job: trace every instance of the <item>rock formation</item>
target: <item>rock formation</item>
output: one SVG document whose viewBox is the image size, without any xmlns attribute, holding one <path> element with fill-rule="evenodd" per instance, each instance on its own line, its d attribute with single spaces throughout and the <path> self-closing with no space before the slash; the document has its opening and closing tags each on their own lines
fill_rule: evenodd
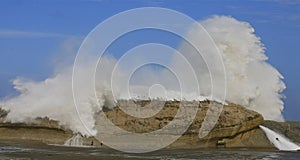
<svg viewBox="0 0 300 160">
<path fill-rule="evenodd" d="M 189 148 L 193 147 L 216 147 L 217 141 L 222 141 L 226 142 L 226 147 L 256 147 L 273 148 L 262 131 L 260 130 L 258 126 L 264 123 L 263 117 L 259 113 L 247 109 L 241 106 L 233 104 L 225 105 L 219 118 L 218 121 L 212 131 L 202 139 L 198 139 L 198 132 L 208 109 L 209 105 L 221 105 L 221 104 L 209 101 L 201 101 L 198 106 L 198 111 L 194 120 L 191 125 L 181 138 L 180 138 L 169 147 Z M 34 121 L 29 123 L 12 123 L 4 121 L 7 112 L 3 110 L 0 110 L 0 140 L 5 139 L 16 140 L 20 139 L 27 140 L 37 140 L 45 143 L 58 144 L 63 144 L 68 138 L 72 137 L 73 132 L 61 126 L 60 126 L 58 122 L 44 118 L 38 118 Z M 167 101 L 164 105 L 163 109 L 161 110 L 151 118 L 135 118 L 123 112 L 119 107 L 121 105 L 124 107 L 129 107 L 131 106 L 123 106 L 132 103 L 134 103 L 142 107 L 151 102 L 149 101 L 135 101 L 131 100 L 127 101 L 118 101 L 118 105 L 112 110 L 105 109 L 104 112 L 111 121 L 116 125 L 128 131 L 139 133 L 154 131 L 163 127 L 172 121 L 177 112 L 181 102 L 177 101 Z M 84 144 L 90 144 L 90 141 L 94 140 L 93 138 L 85 138 Z M 95 140 L 95 145 L 100 144 Z"/>
<path fill-rule="evenodd" d="M 209 101 L 203 101 L 199 103 L 199 108 L 195 118 L 189 129 L 185 132 L 185 134 L 169 147 L 216 147 L 217 141 L 223 139 L 226 143 L 226 147 L 256 147 L 273 148 L 262 131 L 260 130 L 258 126 L 264 123 L 263 117 L 258 113 L 247 109 L 241 106 L 233 104 L 225 105 L 221 114 L 214 128 L 207 136 L 199 140 L 198 133 L 210 103 L 212 105 L 222 105 L 218 103 Z M 117 107 L 113 110 L 109 110 L 105 112 L 108 118 L 116 125 L 128 131 L 139 133 L 154 131 L 163 127 L 173 120 L 181 102 L 177 101 L 167 101 L 165 105 L 162 111 L 161 111 L 151 118 L 141 119 L 130 116 Z M 147 101 L 135 102 L 141 106 L 145 105 Z M 118 103 L 124 106 L 129 103 Z"/>
</svg>

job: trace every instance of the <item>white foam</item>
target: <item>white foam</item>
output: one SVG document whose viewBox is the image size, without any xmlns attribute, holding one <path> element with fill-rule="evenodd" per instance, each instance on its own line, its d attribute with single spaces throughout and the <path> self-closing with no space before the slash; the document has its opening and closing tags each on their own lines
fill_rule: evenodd
<svg viewBox="0 0 300 160">
<path fill-rule="evenodd" d="M 64 143 L 64 146 L 80 147 L 84 146 L 83 145 L 83 137 L 79 134 L 77 134 L 73 136 L 69 139 L 65 141 L 67 142 Z"/>
<path fill-rule="evenodd" d="M 300 150 L 300 146 L 296 144 L 290 140 L 286 137 L 266 127 L 260 125 L 259 127 L 264 131 L 266 135 L 269 140 L 274 146 L 280 150 L 289 151 L 293 151 Z"/>
</svg>

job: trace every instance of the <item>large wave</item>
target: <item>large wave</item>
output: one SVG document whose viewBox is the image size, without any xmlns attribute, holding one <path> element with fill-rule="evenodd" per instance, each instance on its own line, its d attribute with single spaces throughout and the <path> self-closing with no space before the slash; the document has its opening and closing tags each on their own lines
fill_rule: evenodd
<svg viewBox="0 0 300 160">
<path fill-rule="evenodd" d="M 248 23 L 239 21 L 231 17 L 225 16 L 216 16 L 200 22 L 213 39 L 223 59 L 225 69 L 227 77 L 227 83 L 226 100 L 233 103 L 239 104 L 263 114 L 264 118 L 270 120 L 283 121 L 282 111 L 283 109 L 283 104 L 281 92 L 285 89 L 285 85 L 282 80 L 283 76 L 273 67 L 267 62 L 268 58 L 265 54 L 265 48 L 258 37 L 254 33 L 254 28 Z M 201 63 L 198 63 L 201 69 L 199 74 L 197 74 L 200 81 L 200 87 L 203 94 L 210 94 L 209 75 L 206 75 L 210 72 L 205 71 L 205 62 Z M 197 60 L 200 58 L 195 57 L 194 51 L 192 47 L 185 43 L 184 42 L 180 49 L 181 53 L 190 57 L 190 61 Z M 195 43 L 201 45 L 203 41 L 200 37 L 197 37 L 197 30 L 191 29 L 188 34 L 189 38 Z M 221 79 L 220 75 L 214 75 L 216 79 Z M 216 68 L 210 68 L 210 70 L 214 70 Z M 222 90 L 217 91 L 222 93 Z M 193 64 L 198 64 L 194 62 Z"/>
<path fill-rule="evenodd" d="M 215 42 L 223 59 L 227 77 L 227 88 L 226 101 L 242 105 L 259 112 L 267 119 L 281 121 L 283 120 L 282 114 L 283 106 L 281 93 L 285 86 L 282 81 L 282 77 L 278 71 L 267 62 L 267 57 L 264 53 L 265 49 L 259 38 L 254 35 L 254 30 L 249 23 L 239 21 L 231 17 L 223 16 L 215 16 L 200 22 L 210 35 Z M 109 77 L 111 76 L 112 70 L 117 61 L 114 57 L 105 57 L 101 60 L 104 61 L 99 81 L 100 83 L 96 88 L 98 100 L 87 99 L 85 104 L 77 108 L 80 113 L 81 119 L 78 118 L 77 110 L 75 110 L 72 92 L 72 66 L 68 66 L 58 71 L 56 75 L 39 82 L 25 80 L 19 77 L 13 81 L 14 88 L 21 94 L 19 96 L 4 100 L 0 104 L 4 109 L 9 110 L 6 120 L 14 122 L 25 122 L 32 121 L 37 117 L 48 117 L 51 119 L 59 121 L 60 124 L 69 128 L 75 132 L 79 132 L 85 135 L 93 135 L 97 132 L 94 128 L 95 123 L 94 114 L 102 109 L 104 105 L 111 107 L 115 105 L 111 94 L 109 85 L 110 85 Z M 204 60 L 200 58 L 194 58 L 193 48 L 183 41 L 178 50 L 188 59 L 200 67 L 197 73 L 202 97 L 209 97 L 211 87 L 209 73 Z M 151 82 L 147 76 L 154 77 L 170 77 L 170 73 L 163 69 L 159 70 L 155 69 L 146 69 L 136 77 L 146 84 Z M 187 34 L 190 39 L 196 44 L 201 45 L 202 41 L 201 37 L 197 37 L 197 30 L 192 28 Z M 163 87 L 173 89 L 172 85 L 177 83 L 171 83 L 169 78 L 159 80 L 162 84 L 169 85 Z M 175 66 L 180 66 L 181 61 L 175 56 L 171 59 L 171 64 Z M 123 68 L 116 72 L 121 78 L 126 72 L 126 67 L 120 67 Z M 82 74 L 80 78 L 89 78 L 84 75 L 85 71 L 90 67 L 80 68 Z M 190 94 L 186 93 L 183 97 L 188 99 L 200 99 L 196 96 L 191 98 Z M 175 91 L 169 90 L 169 98 L 177 98 L 172 96 Z M 85 92 L 85 87 L 82 83 L 82 92 Z M 118 95 L 122 95 L 122 90 L 118 90 Z M 121 87 L 124 84 L 117 84 Z M 214 75 L 217 77 L 222 75 Z M 158 93 L 157 97 L 161 97 Z M 215 68 L 209 68 L 210 70 Z"/>
</svg>

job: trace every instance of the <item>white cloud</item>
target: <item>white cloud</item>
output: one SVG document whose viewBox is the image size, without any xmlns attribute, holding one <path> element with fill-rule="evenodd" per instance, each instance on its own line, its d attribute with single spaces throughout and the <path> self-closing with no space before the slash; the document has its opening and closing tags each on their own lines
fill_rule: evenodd
<svg viewBox="0 0 300 160">
<path fill-rule="evenodd" d="M 31 38 L 63 38 L 68 36 L 66 35 L 57 33 L 45 32 L 26 31 L 17 30 L 1 29 L 0 30 L 0 37 L 7 37 L 16 38 L 20 37 Z"/>
</svg>

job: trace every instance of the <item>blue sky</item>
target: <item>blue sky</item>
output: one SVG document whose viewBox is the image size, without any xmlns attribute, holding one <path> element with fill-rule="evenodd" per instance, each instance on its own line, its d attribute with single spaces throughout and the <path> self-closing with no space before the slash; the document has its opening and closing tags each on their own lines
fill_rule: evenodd
<svg viewBox="0 0 300 160">
<path fill-rule="evenodd" d="M 239 20 L 249 22 L 255 29 L 256 34 L 261 38 L 267 49 L 266 53 L 269 58 L 269 62 L 279 70 L 283 75 L 287 88 L 284 92 L 286 96 L 285 102 L 284 117 L 289 120 L 300 120 L 300 102 L 298 99 L 300 88 L 300 77 L 299 73 L 300 65 L 299 61 L 300 57 L 300 0 L 271 0 L 235 1 L 231 0 L 223 1 L 201 1 L 173 0 L 166 1 L 162 0 L 130 0 L 126 1 L 100 0 L 8 0 L 2 0 L 0 3 L 0 98 L 16 94 L 13 89 L 10 81 L 18 76 L 36 80 L 42 80 L 54 74 L 55 69 L 54 64 L 61 59 L 66 59 L 75 52 L 83 38 L 98 24 L 107 18 L 122 11 L 139 7 L 163 7 L 173 9 L 183 13 L 197 20 L 201 20 L 214 15 L 229 15 Z M 149 31 L 148 36 L 154 35 Z M 128 44 L 119 47 L 128 47 Z M 164 41 L 163 37 L 160 41 Z"/>
</svg>

